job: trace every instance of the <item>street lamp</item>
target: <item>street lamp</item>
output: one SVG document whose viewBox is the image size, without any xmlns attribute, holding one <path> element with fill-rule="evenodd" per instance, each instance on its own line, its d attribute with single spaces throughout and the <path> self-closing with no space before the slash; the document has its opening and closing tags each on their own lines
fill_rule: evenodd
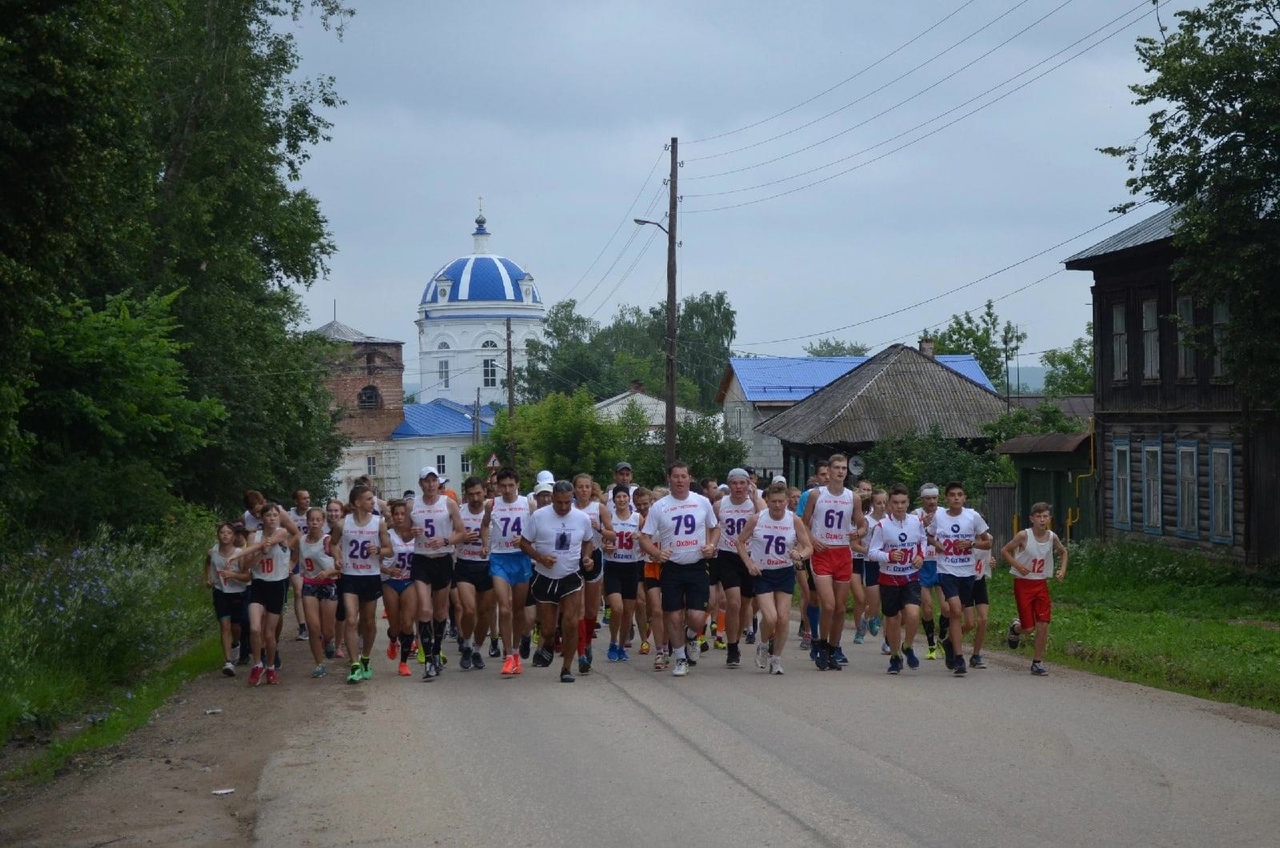
<svg viewBox="0 0 1280 848">
<path fill-rule="evenodd" d="M 668 469 L 676 460 L 676 372 L 677 338 L 676 264 L 675 201 L 673 196 L 671 213 L 668 217 L 670 228 L 659 222 L 636 218 L 634 222 L 638 225 L 653 225 L 662 230 L 668 237 L 666 335 L 667 346 L 665 378 L 665 464 Z"/>
</svg>

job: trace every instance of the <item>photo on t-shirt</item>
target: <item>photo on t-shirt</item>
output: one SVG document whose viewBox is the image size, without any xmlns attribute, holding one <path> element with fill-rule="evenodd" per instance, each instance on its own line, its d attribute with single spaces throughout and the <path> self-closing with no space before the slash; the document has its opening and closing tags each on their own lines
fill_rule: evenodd
<svg viewBox="0 0 1280 848">
<path fill-rule="evenodd" d="M 562 531 L 557 534 L 555 542 L 555 551 L 568 551 L 570 547 L 570 539 L 569 535 L 566 531 Z"/>
</svg>

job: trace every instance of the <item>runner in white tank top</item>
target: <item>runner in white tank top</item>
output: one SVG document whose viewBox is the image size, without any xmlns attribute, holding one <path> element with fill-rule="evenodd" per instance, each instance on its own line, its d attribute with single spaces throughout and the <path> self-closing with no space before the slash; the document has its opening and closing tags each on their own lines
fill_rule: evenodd
<svg viewBox="0 0 1280 848">
<path fill-rule="evenodd" d="M 724 646 L 727 650 L 725 666 L 733 668 L 740 664 L 739 640 L 746 629 L 745 624 L 752 619 L 752 604 L 755 597 L 754 581 L 736 547 L 737 538 L 750 519 L 756 516 L 765 506 L 757 497 L 746 469 L 734 468 L 727 475 L 728 495 L 717 500 L 713 505 L 721 528 L 717 556 L 712 568 L 712 609 L 722 601 L 725 614 Z"/>
<path fill-rule="evenodd" d="M 756 666 L 774 675 L 783 675 L 781 656 L 788 636 L 791 605 L 796 579 L 796 566 L 812 553 L 812 544 L 805 523 L 787 508 L 788 494 L 786 484 L 771 484 L 766 494 L 767 510 L 749 518 L 737 537 L 736 549 L 756 583 L 756 597 L 761 613 L 760 632 L 756 650 Z"/>
<path fill-rule="evenodd" d="M 479 477 L 471 476 L 463 481 L 463 504 L 459 509 L 460 525 L 465 537 L 456 546 L 455 576 L 458 594 L 458 637 L 461 641 L 461 659 L 460 666 L 462 670 L 484 670 L 484 638 L 493 615 L 494 598 L 489 563 L 489 543 L 484 525 L 487 513 L 485 484 Z"/>
<path fill-rule="evenodd" d="M 298 540 L 293 557 L 304 585 L 297 596 L 299 605 L 303 610 L 307 628 L 309 645 L 315 665 L 311 676 L 321 677 L 328 673 L 325 666 L 326 648 L 335 638 L 335 622 L 337 599 L 335 579 L 340 572 L 333 556 L 325 511 L 318 508 L 309 508 L 304 515 L 305 532 Z"/>
<path fill-rule="evenodd" d="M 263 526 L 252 538 L 254 542 L 230 559 L 234 561 L 242 558 L 252 564 L 249 612 L 251 654 L 257 662 L 250 673 L 249 684 L 255 687 L 262 682 L 264 674 L 263 656 L 273 662 L 273 667 L 266 670 L 266 682 L 276 684 L 279 680 L 275 665 L 278 660 L 278 635 L 280 619 L 283 609 L 289 572 L 290 550 L 298 534 L 296 529 L 289 530 L 280 526 L 281 508 L 268 502 L 260 508 L 258 516 Z"/>
<path fill-rule="evenodd" d="M 381 595 L 381 559 L 394 553 L 385 519 L 373 514 L 375 497 L 371 488 L 358 484 L 352 490 L 349 500 L 352 511 L 332 534 L 342 556 L 342 603 L 345 609 L 346 644 L 352 655 L 351 673 L 346 677 L 349 684 L 357 684 L 372 677 L 370 658 L 376 635 L 376 613 L 377 601 Z M 360 648 L 359 656 L 353 650 L 358 644 Z"/>
<path fill-rule="evenodd" d="M 525 606 L 531 571 L 530 562 L 518 546 L 521 533 L 530 515 L 529 500 L 519 494 L 519 478 L 513 468 L 501 468 L 496 475 L 496 498 L 488 505 L 486 518 L 490 551 L 490 569 L 497 605 L 498 627 L 503 658 L 502 676 L 512 676 L 522 673 L 521 654 L 516 648 L 517 640 L 524 651 L 529 651 L 528 635 L 531 625 Z"/>
<path fill-rule="evenodd" d="M 1001 556 L 1014 575 L 1014 593 L 1019 615 L 1011 622 L 1008 634 L 1008 645 L 1012 650 L 1018 647 L 1023 636 L 1034 631 L 1032 674 L 1039 676 L 1049 674 L 1042 664 L 1051 615 L 1051 600 L 1048 589 L 1047 579 L 1055 573 L 1055 555 L 1058 562 L 1056 577 L 1059 582 L 1063 581 L 1067 572 L 1068 552 L 1057 536 L 1049 528 L 1052 521 L 1051 506 L 1046 503 L 1036 503 L 1030 508 L 1031 527 L 1017 534 L 1001 550 Z"/>
<path fill-rule="evenodd" d="M 614 488 L 609 507 L 612 527 L 615 534 L 614 542 L 606 544 L 604 568 L 604 590 L 611 613 L 609 623 L 610 641 L 607 659 L 611 662 L 629 661 L 626 646 L 634 615 L 640 577 L 639 564 L 643 556 L 638 540 L 641 524 L 640 514 L 631 507 L 630 489 L 625 484 Z"/>
<path fill-rule="evenodd" d="M 616 544 L 616 535 L 613 530 L 609 510 L 603 508 L 598 498 L 598 489 L 591 475 L 579 473 L 573 480 L 575 500 L 574 508 L 584 512 L 590 520 L 593 531 L 592 567 L 590 571 L 583 569 L 583 614 L 579 624 L 578 657 L 578 668 L 580 675 L 589 673 L 594 659 L 592 643 L 594 639 L 603 598 L 604 546 Z"/>
<path fill-rule="evenodd" d="M 382 593 L 389 642 L 386 654 L 389 661 L 399 659 L 397 670 L 399 677 L 411 676 L 408 661 L 414 649 L 414 635 L 418 618 L 417 595 L 412 586 L 412 560 L 415 550 L 415 541 L 407 501 L 394 500 L 387 503 L 387 511 L 392 521 L 387 535 L 394 551 L 392 556 L 383 558 L 381 565 Z"/>
</svg>

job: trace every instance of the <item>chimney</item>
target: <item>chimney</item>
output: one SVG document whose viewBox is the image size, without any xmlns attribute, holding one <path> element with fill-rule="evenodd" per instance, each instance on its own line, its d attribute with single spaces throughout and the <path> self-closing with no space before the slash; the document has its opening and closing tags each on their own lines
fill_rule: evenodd
<svg viewBox="0 0 1280 848">
<path fill-rule="evenodd" d="M 629 388 L 631 392 L 639 394 L 644 392 L 644 383 L 639 380 L 631 380 L 629 383 Z"/>
<path fill-rule="evenodd" d="M 922 336 L 919 340 L 919 352 L 932 360 L 935 356 L 935 339 L 927 336 Z"/>
</svg>

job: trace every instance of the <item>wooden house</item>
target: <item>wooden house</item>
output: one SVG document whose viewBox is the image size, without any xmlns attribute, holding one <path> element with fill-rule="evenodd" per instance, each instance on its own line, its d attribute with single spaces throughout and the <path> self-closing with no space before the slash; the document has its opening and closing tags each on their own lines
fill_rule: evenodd
<svg viewBox="0 0 1280 848">
<path fill-rule="evenodd" d="M 1105 538 L 1147 538 L 1177 547 L 1205 549 L 1252 563 L 1280 557 L 1280 494 L 1275 485 L 1275 473 L 1280 466 L 1280 429 L 1273 411 L 1246 416 L 1241 399 L 1219 356 L 1194 344 L 1189 327 L 1209 328 L 1209 338 L 1220 338 L 1228 317 L 1225 303 L 1206 302 L 1174 281 L 1171 266 L 1178 256 L 1173 241 L 1173 209 L 1157 214 L 1065 260 L 1066 269 L 1092 271 L 1095 381 L 1096 462 L 1101 481 L 1097 531 Z"/>
</svg>

